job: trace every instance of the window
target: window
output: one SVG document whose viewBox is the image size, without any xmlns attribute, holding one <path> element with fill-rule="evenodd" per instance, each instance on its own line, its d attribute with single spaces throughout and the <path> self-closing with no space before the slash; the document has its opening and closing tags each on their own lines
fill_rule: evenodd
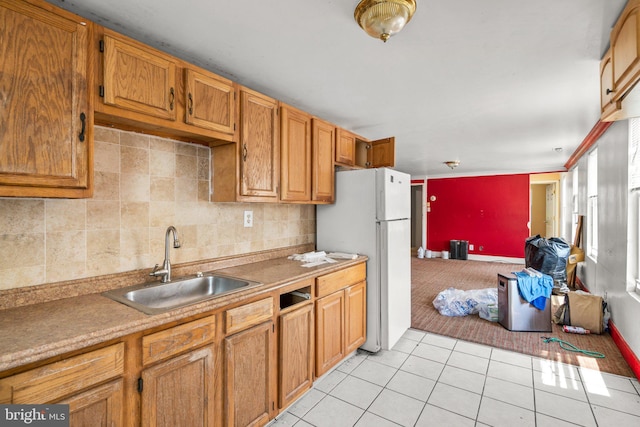
<svg viewBox="0 0 640 427">
<path fill-rule="evenodd" d="M 628 217 L 628 243 L 627 254 L 628 276 L 631 283 L 631 287 L 635 292 L 640 293 L 640 119 L 631 119 L 629 122 L 630 129 L 629 130 L 629 187 L 628 204 L 629 208 Z"/>
<path fill-rule="evenodd" d="M 588 199 L 587 214 L 587 254 L 596 261 L 598 253 L 598 191 L 597 148 L 589 153 L 587 161 L 587 195 Z"/>
</svg>

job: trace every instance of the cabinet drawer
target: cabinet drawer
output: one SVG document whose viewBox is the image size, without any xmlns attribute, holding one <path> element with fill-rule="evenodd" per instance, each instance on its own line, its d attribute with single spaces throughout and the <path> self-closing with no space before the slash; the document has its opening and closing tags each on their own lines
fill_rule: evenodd
<svg viewBox="0 0 640 427">
<path fill-rule="evenodd" d="M 25 404 L 55 402 L 59 398 L 76 393 L 111 378 L 122 375 L 124 370 L 124 343 L 119 343 L 114 345 L 69 358 L 0 380 L 0 404 Z"/>
<path fill-rule="evenodd" d="M 143 365 L 147 365 L 165 359 L 188 349 L 195 348 L 207 343 L 212 342 L 215 336 L 215 316 L 210 316 L 146 336 L 142 337 L 143 359 Z"/>
<path fill-rule="evenodd" d="M 330 294 L 336 291 L 365 280 L 366 276 L 366 263 L 362 263 L 357 265 L 316 278 L 316 297 L 322 297 Z"/>
<path fill-rule="evenodd" d="M 228 310 L 225 313 L 225 333 L 228 334 L 234 333 L 272 318 L 274 308 L 273 298 L 269 297 L 261 300 Z"/>
</svg>

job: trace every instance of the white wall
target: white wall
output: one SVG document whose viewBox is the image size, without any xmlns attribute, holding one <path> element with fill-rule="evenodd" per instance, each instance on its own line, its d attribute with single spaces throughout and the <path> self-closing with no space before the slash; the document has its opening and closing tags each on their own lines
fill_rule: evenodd
<svg viewBox="0 0 640 427">
<path fill-rule="evenodd" d="M 606 297 L 614 324 L 635 355 L 640 357 L 640 334 L 638 330 L 640 323 L 640 301 L 633 295 L 627 291 L 627 242 L 628 190 L 628 121 L 621 121 L 613 124 L 598 141 L 598 222 L 599 242 L 598 259 L 594 260 L 587 256 L 585 262 L 578 270 L 578 276 L 591 292 Z M 579 214 L 587 215 L 587 155 L 579 160 L 579 189 L 578 194 Z"/>
</svg>

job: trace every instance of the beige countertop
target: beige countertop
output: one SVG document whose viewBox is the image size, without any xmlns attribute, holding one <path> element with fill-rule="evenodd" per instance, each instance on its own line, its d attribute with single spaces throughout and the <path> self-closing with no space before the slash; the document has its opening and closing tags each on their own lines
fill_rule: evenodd
<svg viewBox="0 0 640 427">
<path fill-rule="evenodd" d="M 178 320 L 222 307 L 252 296 L 268 292 L 291 282 L 326 274 L 364 261 L 368 258 L 362 256 L 354 260 L 341 260 L 336 263 L 324 264 L 313 267 L 302 267 L 302 262 L 281 258 L 267 260 L 214 270 L 216 272 L 262 283 L 259 287 L 234 292 L 206 301 L 156 315 L 148 315 L 96 293 L 0 310 L 0 371 L 43 360 Z"/>
</svg>

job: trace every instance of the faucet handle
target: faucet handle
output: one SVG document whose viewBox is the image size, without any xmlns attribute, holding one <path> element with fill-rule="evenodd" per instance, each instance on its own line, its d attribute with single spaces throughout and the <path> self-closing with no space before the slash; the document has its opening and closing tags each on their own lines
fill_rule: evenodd
<svg viewBox="0 0 640 427">
<path fill-rule="evenodd" d="M 155 264 L 155 265 L 152 271 L 149 275 L 151 276 L 155 276 L 157 274 L 155 274 L 159 269 L 159 264 Z"/>
</svg>

